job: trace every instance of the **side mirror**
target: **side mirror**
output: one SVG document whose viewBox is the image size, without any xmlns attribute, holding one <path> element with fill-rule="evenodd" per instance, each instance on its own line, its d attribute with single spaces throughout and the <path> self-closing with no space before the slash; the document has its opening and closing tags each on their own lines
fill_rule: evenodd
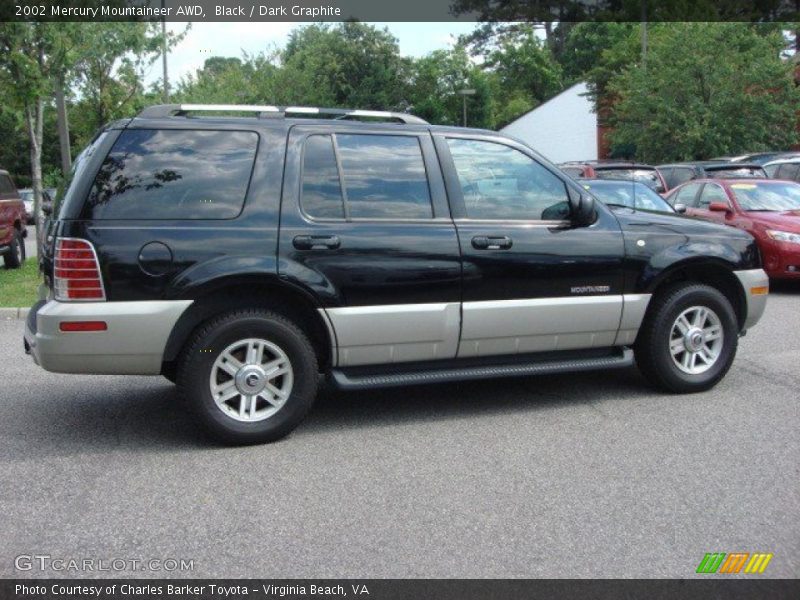
<svg viewBox="0 0 800 600">
<path fill-rule="evenodd" d="M 592 224 L 596 219 L 597 215 L 594 203 L 594 198 L 588 194 L 570 195 L 570 210 L 572 221 L 575 225 L 582 226 L 586 226 Z"/>
<path fill-rule="evenodd" d="M 685 204 L 681 203 L 676 203 L 673 207 L 676 213 L 682 214 L 686 213 L 687 207 Z"/>
<path fill-rule="evenodd" d="M 731 212 L 732 210 L 730 205 L 724 202 L 711 202 L 708 207 L 708 210 L 714 212 Z"/>
<path fill-rule="evenodd" d="M 53 211 L 53 208 L 51 203 L 42 203 L 41 209 L 43 214 L 47 216 L 51 216 Z"/>
</svg>

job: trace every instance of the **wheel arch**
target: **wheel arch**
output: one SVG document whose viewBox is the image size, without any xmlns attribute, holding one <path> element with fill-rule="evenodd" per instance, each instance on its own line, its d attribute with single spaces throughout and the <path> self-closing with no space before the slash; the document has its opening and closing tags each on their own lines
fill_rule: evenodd
<svg viewBox="0 0 800 600">
<path fill-rule="evenodd" d="M 162 365 L 162 373 L 172 369 L 182 350 L 198 327 L 222 313 L 241 308 L 264 308 L 278 312 L 292 320 L 306 332 L 315 349 L 320 370 L 325 370 L 332 364 L 335 347 L 332 330 L 319 310 L 319 306 L 310 293 L 280 279 L 276 276 L 259 274 L 229 276 L 210 280 L 192 290 L 192 303 L 181 316 L 173 327 L 165 347 Z"/>
<path fill-rule="evenodd" d="M 671 285 L 682 281 L 701 283 L 717 289 L 730 301 L 736 315 L 738 325 L 740 330 L 743 328 L 747 314 L 747 306 L 745 292 L 729 263 L 719 259 L 708 258 L 689 259 L 673 264 L 662 272 L 650 283 L 649 290 L 654 296 L 661 293 Z"/>
</svg>

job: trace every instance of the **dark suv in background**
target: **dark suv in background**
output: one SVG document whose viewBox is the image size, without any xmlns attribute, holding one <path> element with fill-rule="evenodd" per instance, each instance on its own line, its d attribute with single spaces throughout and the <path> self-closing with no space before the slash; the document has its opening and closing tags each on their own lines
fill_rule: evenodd
<svg viewBox="0 0 800 600">
<path fill-rule="evenodd" d="M 752 236 L 731 228 L 627 207 L 609 208 L 529 147 L 491 131 L 434 126 L 406 114 L 339 109 L 165 105 L 146 108 L 138 117 L 109 124 L 80 156 L 44 252 L 45 287 L 27 322 L 24 345 L 40 366 L 57 373 L 162 374 L 177 383 L 200 421 L 219 438 L 236 443 L 271 441 L 291 432 L 312 406 L 322 373 L 343 389 L 352 389 L 630 366 L 634 361 L 654 384 L 674 392 L 695 392 L 715 386 L 733 362 L 739 335 L 758 321 L 765 307 L 768 284 Z M 219 116 L 222 111 L 251 113 L 256 116 Z"/>
<path fill-rule="evenodd" d="M 748 178 L 764 178 L 768 177 L 761 165 L 753 163 L 713 161 L 714 160 L 658 165 L 658 169 L 661 173 L 667 185 L 670 190 L 690 180 L 706 178 L 731 178 L 735 179 Z"/>
</svg>

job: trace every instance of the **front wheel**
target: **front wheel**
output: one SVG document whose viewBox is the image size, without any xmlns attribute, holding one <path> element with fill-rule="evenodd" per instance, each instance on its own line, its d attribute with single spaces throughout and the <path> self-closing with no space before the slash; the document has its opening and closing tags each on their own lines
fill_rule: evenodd
<svg viewBox="0 0 800 600">
<path fill-rule="evenodd" d="M 301 329 L 281 315 L 266 310 L 238 310 L 219 317 L 205 325 L 195 334 L 180 360 L 177 375 L 177 383 L 189 406 L 212 436 L 226 443 L 239 444 L 271 442 L 287 435 L 302 421 L 315 399 L 318 383 L 317 361 L 313 347 Z"/>
<path fill-rule="evenodd" d="M 682 283 L 668 289 L 654 298 L 654 303 L 646 317 L 634 348 L 637 364 L 645 376 L 654 384 L 669 391 L 680 393 L 689 393 L 707 390 L 717 384 L 727 372 L 735 357 L 738 341 L 738 327 L 735 313 L 728 299 L 714 288 L 702 284 Z"/>
</svg>

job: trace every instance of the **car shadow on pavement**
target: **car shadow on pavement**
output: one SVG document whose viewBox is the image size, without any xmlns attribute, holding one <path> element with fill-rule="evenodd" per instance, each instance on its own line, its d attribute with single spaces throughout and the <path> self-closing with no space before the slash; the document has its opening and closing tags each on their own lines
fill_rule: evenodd
<svg viewBox="0 0 800 600">
<path fill-rule="evenodd" d="M 604 400 L 617 401 L 636 397 L 651 391 L 636 369 L 519 378 L 498 379 L 350 392 L 338 391 L 325 383 L 308 418 L 284 443 L 299 442 L 303 436 L 324 432 L 353 430 L 449 420 L 473 419 L 487 416 L 593 405 Z M 11 420 L 4 423 L 2 437 L 11 444 L 38 455 L 64 455 L 111 451 L 158 452 L 180 450 L 219 449 L 224 447 L 210 439 L 194 421 L 174 386 L 156 379 L 137 379 L 130 386 L 120 387 L 102 386 L 80 390 L 73 386 L 64 387 L 58 396 L 50 395 L 45 406 L 25 402 L 16 407 Z M 24 428 L 12 422 L 19 418 L 25 423 Z"/>
<path fill-rule="evenodd" d="M 518 378 L 491 379 L 443 384 L 389 388 L 346 393 L 327 386 L 319 397 L 307 420 L 298 430 L 297 434 L 311 434 L 315 431 L 369 427 L 395 426 L 411 423 L 467 419 L 518 412 L 549 410 L 596 403 L 603 400 L 618 400 L 653 391 L 635 368 L 630 369 Z"/>
<path fill-rule="evenodd" d="M 800 294 L 800 280 L 770 280 L 770 294 L 791 295 L 795 296 Z"/>
</svg>

